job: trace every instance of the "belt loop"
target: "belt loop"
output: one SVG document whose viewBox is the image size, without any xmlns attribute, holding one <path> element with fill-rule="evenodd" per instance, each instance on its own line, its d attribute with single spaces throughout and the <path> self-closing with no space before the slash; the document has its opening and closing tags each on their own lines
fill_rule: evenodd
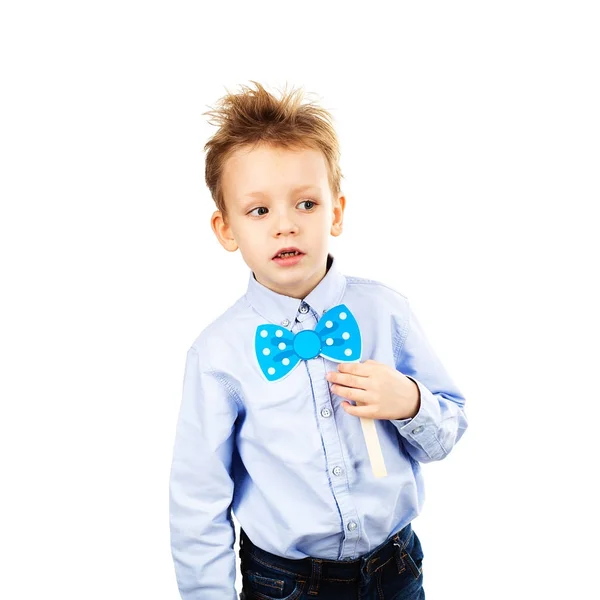
<svg viewBox="0 0 600 600">
<path fill-rule="evenodd" d="M 321 567 L 322 565 L 321 560 L 317 559 L 311 558 L 311 574 L 310 579 L 309 588 L 307 592 L 308 595 L 315 596 L 319 594 L 319 588 L 321 572 Z"/>
<path fill-rule="evenodd" d="M 394 554 L 399 574 L 406 570 L 406 565 L 403 558 L 403 552 L 404 545 L 400 542 L 399 538 L 399 534 L 396 534 L 393 539 L 393 544 L 395 548 Z"/>
</svg>

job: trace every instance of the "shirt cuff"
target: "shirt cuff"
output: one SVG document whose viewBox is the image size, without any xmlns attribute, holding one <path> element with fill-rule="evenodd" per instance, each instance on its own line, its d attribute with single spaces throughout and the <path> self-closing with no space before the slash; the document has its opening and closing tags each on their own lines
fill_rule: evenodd
<svg viewBox="0 0 600 600">
<path fill-rule="evenodd" d="M 418 387 L 420 396 L 420 404 L 418 412 L 413 418 L 403 419 L 392 419 L 391 421 L 398 429 L 401 435 L 416 442 L 421 447 L 426 448 L 431 442 L 435 440 L 435 434 L 436 426 L 435 415 L 439 413 L 439 405 L 437 399 L 426 387 L 413 377 L 407 376 L 410 379 L 415 382 Z M 433 440 L 429 440 L 432 436 Z"/>
</svg>

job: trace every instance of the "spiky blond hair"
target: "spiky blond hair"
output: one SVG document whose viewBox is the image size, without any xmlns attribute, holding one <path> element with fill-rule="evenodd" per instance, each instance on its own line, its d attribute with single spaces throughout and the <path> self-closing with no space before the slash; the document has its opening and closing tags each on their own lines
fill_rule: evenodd
<svg viewBox="0 0 600 600">
<path fill-rule="evenodd" d="M 292 149 L 306 148 L 320 150 L 325 157 L 330 188 L 335 198 L 339 195 L 342 175 L 339 165 L 340 152 L 338 139 L 333 124 L 331 113 L 310 100 L 303 102 L 305 95 L 302 89 L 283 90 L 280 99 L 268 92 L 261 84 L 251 80 L 257 89 L 242 84 L 240 93 L 232 94 L 226 88 L 227 94 L 217 101 L 216 107 L 204 113 L 210 117 L 209 124 L 219 126 L 218 130 L 205 145 L 205 182 L 218 209 L 227 218 L 221 180 L 225 162 L 233 152 L 243 146 L 255 147 L 260 144 L 267 144 L 277 147 Z"/>
</svg>

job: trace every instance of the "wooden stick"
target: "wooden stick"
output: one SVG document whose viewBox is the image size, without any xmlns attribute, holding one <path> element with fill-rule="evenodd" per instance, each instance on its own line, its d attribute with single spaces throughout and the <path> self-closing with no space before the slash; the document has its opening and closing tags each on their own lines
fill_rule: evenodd
<svg viewBox="0 0 600 600">
<path fill-rule="evenodd" d="M 387 472 L 384 461 L 382 451 L 374 421 L 374 419 L 364 417 L 360 417 L 361 424 L 372 469 L 374 476 L 378 478 L 387 476 Z M 356 406 L 363 405 L 362 403 L 357 402 Z"/>
</svg>

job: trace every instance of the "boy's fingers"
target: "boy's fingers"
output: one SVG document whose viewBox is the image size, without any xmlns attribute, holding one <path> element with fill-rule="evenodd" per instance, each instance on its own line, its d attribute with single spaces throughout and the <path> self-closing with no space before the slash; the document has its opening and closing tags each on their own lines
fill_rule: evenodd
<svg viewBox="0 0 600 600">
<path fill-rule="evenodd" d="M 369 375 L 372 371 L 373 367 L 371 363 L 375 361 L 367 361 L 363 363 L 342 363 L 344 362 L 338 364 L 338 371 L 341 373 L 353 374 L 353 375 L 365 377 Z"/>
<path fill-rule="evenodd" d="M 366 390 L 367 386 L 368 378 L 355 375 L 351 375 L 346 373 L 339 373 L 331 376 L 330 380 L 340 384 L 344 386 L 353 388 Z"/>
<path fill-rule="evenodd" d="M 342 386 L 338 384 L 331 385 L 331 391 L 337 395 L 354 401 L 366 403 L 370 400 L 369 399 L 368 392 L 362 389 Z"/>
<path fill-rule="evenodd" d="M 374 414 L 375 412 L 371 406 L 360 406 L 358 402 L 356 407 L 348 402 L 344 401 L 342 404 L 343 408 L 350 414 L 354 416 L 366 418 L 374 418 Z"/>
</svg>

